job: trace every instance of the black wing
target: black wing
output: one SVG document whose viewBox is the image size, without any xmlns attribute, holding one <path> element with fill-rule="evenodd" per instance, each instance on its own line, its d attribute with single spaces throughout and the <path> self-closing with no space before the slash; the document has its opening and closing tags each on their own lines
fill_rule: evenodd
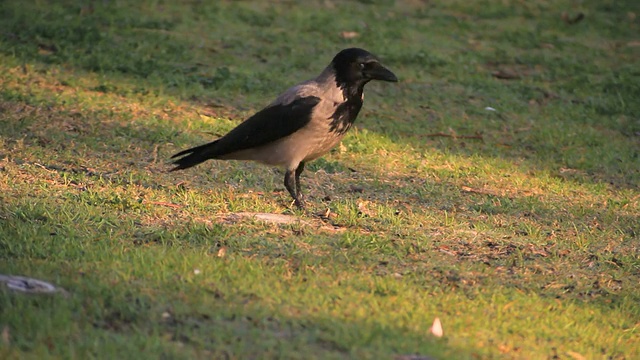
<svg viewBox="0 0 640 360">
<path fill-rule="evenodd" d="M 255 114 L 240 124 L 223 137 L 210 143 L 182 151 L 172 156 L 172 158 L 183 157 L 175 161 L 176 166 L 172 171 L 189 168 L 209 159 L 214 159 L 224 155 L 243 150 L 259 147 L 285 137 L 299 130 L 310 122 L 314 107 L 320 102 L 320 98 L 313 96 L 307 96 L 295 100 L 285 105 L 277 104 L 268 107 Z"/>
<path fill-rule="evenodd" d="M 299 98 L 286 105 L 277 104 L 266 108 L 260 111 L 249 118 L 218 140 L 216 147 L 219 155 L 229 154 L 238 151 L 262 146 L 292 134 L 306 125 L 310 122 L 314 107 L 320 102 L 320 98 L 313 96 Z"/>
</svg>

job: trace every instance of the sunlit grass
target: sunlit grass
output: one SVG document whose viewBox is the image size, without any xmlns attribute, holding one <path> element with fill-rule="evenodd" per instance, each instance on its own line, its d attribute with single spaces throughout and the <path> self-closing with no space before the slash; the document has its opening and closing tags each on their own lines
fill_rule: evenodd
<svg viewBox="0 0 640 360">
<path fill-rule="evenodd" d="M 40 278 L 62 286 L 68 293 L 49 296 L 28 296 L 0 288 L 0 358 L 22 358 L 396 358 L 413 354 L 442 358 L 633 358 L 640 350 L 639 273 L 640 164 L 638 160 L 640 88 L 637 6 L 632 2 L 547 3 L 374 1 L 285 3 L 247 2 L 98 2 L 92 5 L 71 1 L 55 3 L 5 1 L 0 12 L 0 273 Z M 397 84 L 370 84 L 357 126 L 336 150 L 308 166 L 302 178 L 311 211 L 293 210 L 279 170 L 249 163 L 211 162 L 181 173 L 167 173 L 170 154 L 224 133 L 290 85 L 316 75 L 340 48 L 359 45 L 376 53 L 402 80 Z M 294 215 L 301 223 L 278 224 L 238 217 L 243 211 Z M 442 320 L 445 336 L 439 340 L 428 333 L 435 316 Z M 571 25 L 562 20 L 562 11 L 571 16 L 584 11 L 585 20 Z M 358 33 L 354 40 L 342 37 L 343 31 Z"/>
</svg>

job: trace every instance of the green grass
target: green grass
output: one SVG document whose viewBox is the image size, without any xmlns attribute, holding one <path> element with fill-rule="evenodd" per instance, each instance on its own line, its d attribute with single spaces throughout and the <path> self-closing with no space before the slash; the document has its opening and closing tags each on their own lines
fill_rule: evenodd
<svg viewBox="0 0 640 360">
<path fill-rule="evenodd" d="M 315 1 L 311 2 L 101 1 L 7 1 L 0 2 L 0 274 L 24 275 L 50 281 L 66 289 L 67 294 L 29 296 L 0 287 L 0 358 L 122 358 L 306 358 L 402 359 L 411 354 L 443 359 L 633 359 L 640 351 L 640 40 L 640 7 L 636 1 Z M 268 103 L 288 86 L 316 75 L 339 49 L 357 45 L 378 54 L 401 80 L 398 84 L 370 84 L 358 125 L 335 151 L 310 165 L 302 177 L 311 210 L 306 214 L 291 208 L 280 171 L 252 163 L 211 162 L 186 172 L 168 174 L 168 158 L 176 151 L 213 139 Z M 244 211 L 295 215 L 305 223 L 277 224 L 231 216 Z M 444 338 L 431 337 L 428 330 L 436 316 L 443 320 Z M 572 25 L 562 20 L 565 12 L 570 19 L 583 12 L 585 19 Z M 342 38 L 344 31 L 358 32 L 355 39 Z M 313 214 L 330 213 L 325 221 Z"/>
</svg>

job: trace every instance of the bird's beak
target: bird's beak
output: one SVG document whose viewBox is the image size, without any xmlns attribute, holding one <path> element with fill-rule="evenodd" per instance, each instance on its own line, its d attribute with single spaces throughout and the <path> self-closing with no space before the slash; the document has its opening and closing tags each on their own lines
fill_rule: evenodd
<svg viewBox="0 0 640 360">
<path fill-rule="evenodd" d="M 378 80 L 392 82 L 397 82 L 398 80 L 395 74 L 388 69 L 381 65 L 376 63 L 375 65 L 364 70 L 364 75 L 373 80 Z"/>
</svg>

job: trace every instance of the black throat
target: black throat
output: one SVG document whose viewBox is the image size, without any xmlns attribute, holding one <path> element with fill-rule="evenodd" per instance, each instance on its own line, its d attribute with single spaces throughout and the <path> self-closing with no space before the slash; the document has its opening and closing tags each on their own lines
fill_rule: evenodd
<svg viewBox="0 0 640 360">
<path fill-rule="evenodd" d="M 330 131 L 341 135 L 347 132 L 355 121 L 360 110 L 363 104 L 363 88 L 367 81 L 362 81 L 350 84 L 347 84 L 336 79 L 336 83 L 342 90 L 345 101 L 338 105 L 330 118 Z"/>
</svg>

